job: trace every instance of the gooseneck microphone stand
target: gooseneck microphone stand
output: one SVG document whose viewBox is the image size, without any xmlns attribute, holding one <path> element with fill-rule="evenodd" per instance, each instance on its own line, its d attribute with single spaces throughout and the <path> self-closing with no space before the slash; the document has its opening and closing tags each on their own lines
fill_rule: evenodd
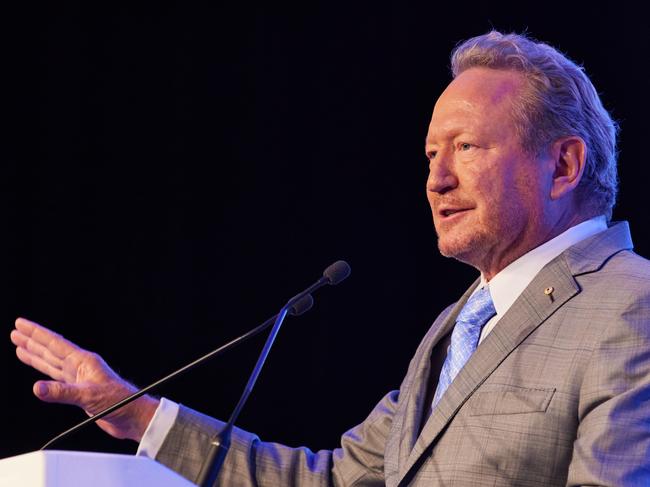
<svg viewBox="0 0 650 487">
<path fill-rule="evenodd" d="M 175 371 L 126 397 L 51 439 L 40 450 L 45 450 L 55 443 L 123 407 L 147 393 L 172 380 L 260 333 L 273 324 L 271 331 L 240 399 L 225 427 L 211 440 L 209 452 L 203 464 L 197 483 L 202 486 L 212 486 L 217 477 L 230 445 L 233 427 L 253 388 L 280 328 L 287 314 L 298 316 L 309 310 L 313 304 L 311 293 L 326 285 L 336 285 L 349 276 L 350 268 L 346 262 L 338 261 L 328 267 L 318 281 L 291 299 L 283 306 L 278 314 L 266 320 L 263 324 L 236 338 Z"/>
</svg>

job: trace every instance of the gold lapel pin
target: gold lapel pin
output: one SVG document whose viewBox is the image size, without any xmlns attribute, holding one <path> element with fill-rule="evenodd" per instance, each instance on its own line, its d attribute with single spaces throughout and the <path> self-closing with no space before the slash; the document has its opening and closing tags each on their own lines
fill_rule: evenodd
<svg viewBox="0 0 650 487">
<path fill-rule="evenodd" d="M 554 300 L 553 296 L 554 288 L 551 286 L 544 288 L 544 294 L 548 296 L 552 302 Z"/>
</svg>

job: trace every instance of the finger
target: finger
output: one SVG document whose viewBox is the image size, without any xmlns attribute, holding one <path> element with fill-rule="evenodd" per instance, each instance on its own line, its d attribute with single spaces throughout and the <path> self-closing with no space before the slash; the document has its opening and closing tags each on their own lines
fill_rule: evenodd
<svg viewBox="0 0 650 487">
<path fill-rule="evenodd" d="M 16 330 L 13 330 L 10 336 L 12 343 L 18 347 L 27 350 L 33 355 L 39 357 L 54 367 L 61 369 L 63 368 L 63 360 L 56 356 L 47 348 L 31 339 L 27 336 Z"/>
<path fill-rule="evenodd" d="M 10 338 L 13 344 L 17 346 L 21 346 L 24 348 L 26 343 L 29 338 L 29 337 L 21 333 L 20 331 L 16 330 L 12 330 L 10 334 Z"/>
<path fill-rule="evenodd" d="M 57 381 L 74 382 L 74 377 L 70 374 L 58 368 L 54 367 L 39 357 L 30 353 L 30 352 L 23 348 L 16 348 L 16 355 L 20 361 Z"/>
<path fill-rule="evenodd" d="M 47 402 L 59 403 L 66 404 L 79 405 L 80 392 L 78 387 L 75 385 L 52 381 L 39 381 L 34 384 L 33 389 L 34 394 L 41 400 Z"/>
<path fill-rule="evenodd" d="M 55 355 L 61 359 L 65 358 L 76 351 L 84 350 L 62 337 L 60 334 L 54 332 L 43 326 L 24 318 L 18 318 L 15 323 L 17 330 L 50 350 Z"/>
</svg>

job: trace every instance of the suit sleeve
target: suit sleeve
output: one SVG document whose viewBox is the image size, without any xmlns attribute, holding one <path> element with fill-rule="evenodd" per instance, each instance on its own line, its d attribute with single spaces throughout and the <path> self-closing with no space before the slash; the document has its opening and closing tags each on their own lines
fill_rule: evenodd
<svg viewBox="0 0 650 487">
<path fill-rule="evenodd" d="M 341 447 L 333 451 L 325 450 L 313 452 L 306 448 L 292 448 L 275 443 L 263 442 L 255 435 L 237 428 L 233 432 L 232 444 L 218 479 L 218 485 L 233 487 L 324 486 L 384 486 L 383 464 L 384 448 L 398 400 L 398 391 L 393 391 L 385 396 L 372 411 L 365 421 L 342 436 Z M 155 459 L 192 481 L 196 481 L 203 459 L 207 455 L 210 438 L 223 427 L 224 423 L 182 406 L 176 420 Z"/>
<path fill-rule="evenodd" d="M 650 295 L 631 297 L 636 293 L 630 292 L 626 305 L 621 313 L 611 319 L 593 350 L 580 390 L 579 409 L 579 424 L 568 475 L 567 485 L 638 486 L 650 486 Z M 647 287 L 647 283 L 639 283 L 639 288 Z"/>
</svg>

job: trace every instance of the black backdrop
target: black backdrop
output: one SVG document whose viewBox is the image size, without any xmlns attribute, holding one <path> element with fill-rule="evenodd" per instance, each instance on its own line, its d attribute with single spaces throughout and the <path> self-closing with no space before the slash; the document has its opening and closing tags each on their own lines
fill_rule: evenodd
<svg viewBox="0 0 650 487">
<path fill-rule="evenodd" d="M 398 386 L 411 355 L 436 314 L 458 297 L 478 273 L 438 255 L 424 188 L 427 167 L 422 145 L 434 99 L 449 81 L 448 54 L 457 41 L 491 29 L 529 31 L 534 37 L 550 42 L 584 65 L 622 128 L 620 168 L 622 194 L 614 217 L 630 220 L 638 253 L 650 255 L 650 232 L 646 229 L 647 181 L 647 24 L 642 13 L 620 7 L 601 11 L 547 5 L 512 9 L 461 5 L 318 5 L 288 9 L 247 6 L 219 7 L 182 2 L 151 7 L 29 6 L 3 16 L 3 68 L 6 128 L 0 179 L 0 316 L 7 338 L 0 343 L 0 364 L 3 376 L 1 457 L 29 451 L 84 416 L 73 407 L 39 404 L 30 391 L 39 375 L 18 363 L 8 337 L 15 316 L 25 316 L 49 325 L 80 344 L 101 353 L 124 376 L 142 385 L 264 320 L 336 258 L 350 261 L 353 276 L 338 288 L 320 291 L 315 308 L 302 318 L 288 320 L 239 425 L 269 439 L 316 449 L 335 447 L 341 432 L 362 420 L 382 394 Z M 259 339 L 159 391 L 164 395 L 221 418 L 230 412 L 261 345 Z M 59 448 L 133 452 L 136 445 L 108 438 L 95 427 L 60 444 Z"/>
</svg>

